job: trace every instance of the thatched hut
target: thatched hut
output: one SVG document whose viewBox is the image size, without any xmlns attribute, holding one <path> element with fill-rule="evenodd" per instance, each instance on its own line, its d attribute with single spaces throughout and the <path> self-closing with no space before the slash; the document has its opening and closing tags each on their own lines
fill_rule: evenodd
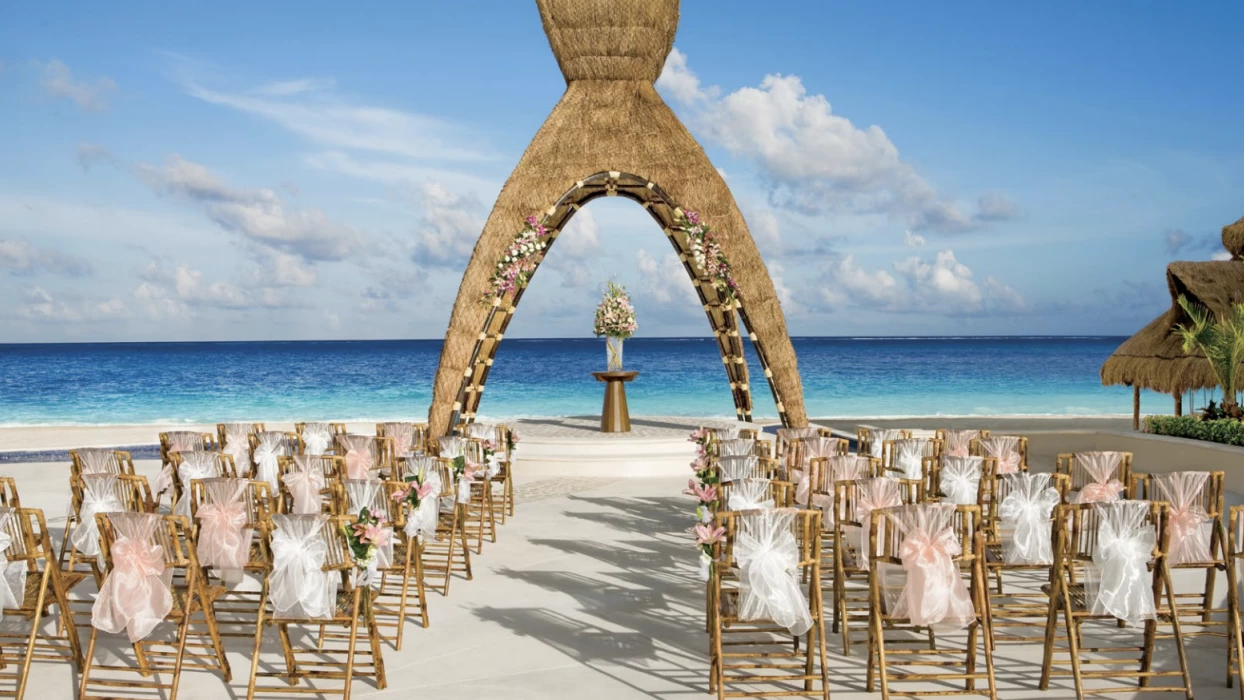
<svg viewBox="0 0 1244 700">
<path fill-rule="evenodd" d="M 749 337 L 759 357 L 783 424 L 807 425 L 796 359 L 775 288 L 729 188 L 697 142 L 656 92 L 654 85 L 671 50 L 679 15 L 679 0 L 536 0 L 545 33 L 567 84 L 566 91 L 528 147 L 502 189 L 479 238 L 460 285 L 440 359 L 429 419 L 434 434 L 444 434 L 460 421 L 472 421 L 498 346 L 523 292 L 485 304 L 493 274 L 526 217 L 536 214 L 554 239 L 580 206 L 598 196 L 622 196 L 636 201 L 650 213 L 679 254 L 698 292 L 719 347 L 739 419 L 751 420 L 751 396 L 741 336 Z M 716 292 L 710 282 L 690 266 L 686 237 L 675 223 L 683 211 L 694 209 L 711 226 L 732 266 L 738 301 Z"/>
<path fill-rule="evenodd" d="M 1173 395 L 1176 414 L 1182 414 L 1182 397 L 1186 392 L 1217 387 L 1218 384 L 1202 352 L 1184 353 L 1182 341 L 1174 330 L 1177 325 L 1191 322 L 1177 300 L 1182 295 L 1220 315 L 1228 313 L 1233 305 L 1244 303 L 1244 265 L 1241 254 L 1244 250 L 1244 217 L 1222 229 L 1223 246 L 1234 256 L 1231 261 L 1175 262 L 1167 266 L 1167 284 L 1171 299 L 1171 307 L 1122 344 L 1102 365 L 1101 376 L 1103 385 L 1124 385 L 1133 387 L 1133 427 L 1139 429 L 1140 392 L 1142 388 Z"/>
</svg>

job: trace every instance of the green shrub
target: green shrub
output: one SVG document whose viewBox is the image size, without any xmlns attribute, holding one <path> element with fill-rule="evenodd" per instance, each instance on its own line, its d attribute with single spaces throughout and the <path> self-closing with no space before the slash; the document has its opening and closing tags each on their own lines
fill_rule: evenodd
<svg viewBox="0 0 1244 700">
<path fill-rule="evenodd" d="M 1186 438 L 1239 446 L 1244 446 L 1244 422 L 1233 419 L 1203 420 L 1195 416 L 1147 416 L 1145 420 L 1144 431 L 1152 434 Z"/>
</svg>

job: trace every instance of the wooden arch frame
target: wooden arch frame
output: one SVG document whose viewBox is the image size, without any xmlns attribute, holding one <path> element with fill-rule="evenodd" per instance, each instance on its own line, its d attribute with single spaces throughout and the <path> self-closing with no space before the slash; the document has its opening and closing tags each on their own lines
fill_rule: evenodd
<svg viewBox="0 0 1244 700">
<path fill-rule="evenodd" d="M 639 203 L 661 227 L 673 247 L 690 278 L 708 318 L 721 353 L 738 420 L 750 422 L 752 418 L 752 401 L 743 343 L 739 330 L 739 319 L 746 328 L 773 395 L 783 426 L 789 422 L 762 344 L 753 332 L 741 298 L 724 299 L 708 277 L 697 272 L 690 258 L 687 235 L 678 228 L 675 221 L 681 210 L 658 185 L 636 175 L 616 172 L 600 172 L 579 181 L 545 212 L 543 223 L 549 230 L 547 247 L 537 262 L 537 269 L 566 225 L 577 211 L 592 200 L 602 197 L 620 196 Z M 479 333 L 450 414 L 448 425 L 450 430 L 461 421 L 470 422 L 475 418 L 487 379 L 505 332 L 525 291 L 523 287 L 512 296 L 495 299 Z"/>
</svg>

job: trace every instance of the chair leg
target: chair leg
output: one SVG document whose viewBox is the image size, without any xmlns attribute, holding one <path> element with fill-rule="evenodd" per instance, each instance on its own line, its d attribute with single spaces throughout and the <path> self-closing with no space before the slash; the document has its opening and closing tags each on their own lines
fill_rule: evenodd
<svg viewBox="0 0 1244 700">
<path fill-rule="evenodd" d="M 420 610 L 420 617 L 423 628 L 427 629 L 430 623 L 428 616 L 428 604 L 426 594 L 425 580 L 425 575 L 423 563 L 423 547 L 421 543 L 416 540 L 410 544 L 416 548 L 414 556 L 414 565 L 416 588 L 419 600 Z"/>
<path fill-rule="evenodd" d="M 1169 570 L 1164 559 L 1160 562 L 1161 574 L 1161 579 L 1164 583 L 1166 590 L 1168 607 L 1170 611 L 1175 642 L 1187 700 L 1193 700 L 1193 689 L 1183 641 L 1181 625 L 1175 600 L 1175 596 Z"/>
<path fill-rule="evenodd" d="M 262 586 L 252 653 L 252 661 L 248 685 L 247 700 L 254 700 L 254 696 L 257 679 L 262 643 L 263 630 L 265 625 L 264 614 L 266 610 L 267 596 L 267 582 L 265 581 Z"/>
</svg>

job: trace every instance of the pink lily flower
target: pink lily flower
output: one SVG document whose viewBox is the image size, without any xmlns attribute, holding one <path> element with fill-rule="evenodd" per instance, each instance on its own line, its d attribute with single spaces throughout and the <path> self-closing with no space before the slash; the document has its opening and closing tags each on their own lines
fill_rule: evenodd
<svg viewBox="0 0 1244 700">
<path fill-rule="evenodd" d="M 697 523 L 694 529 L 697 544 L 701 546 L 713 544 L 723 540 L 725 535 L 725 528 L 703 523 Z"/>
</svg>

